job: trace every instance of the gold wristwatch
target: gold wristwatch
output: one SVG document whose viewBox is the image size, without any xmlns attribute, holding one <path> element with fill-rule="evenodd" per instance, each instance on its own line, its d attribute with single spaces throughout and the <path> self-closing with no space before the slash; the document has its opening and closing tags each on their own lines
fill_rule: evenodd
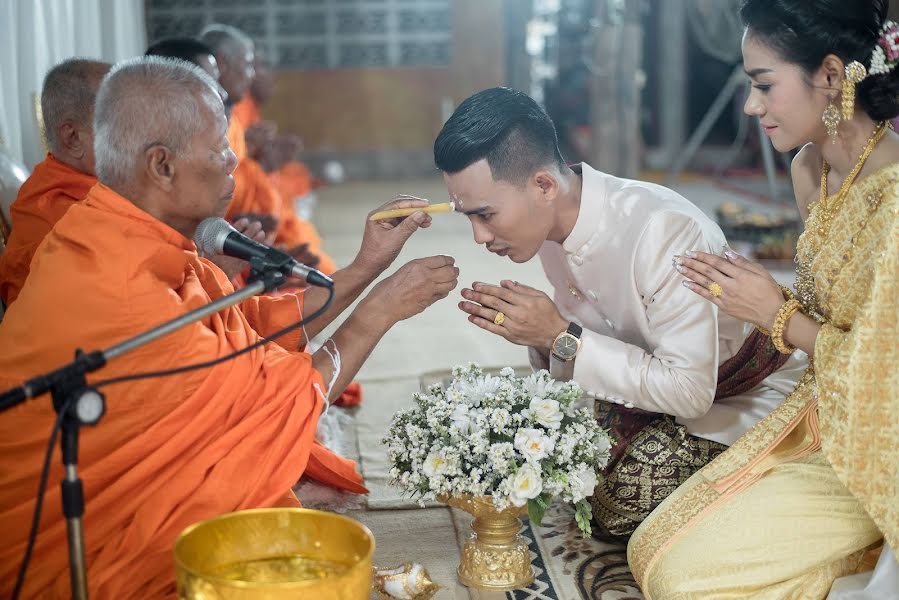
<svg viewBox="0 0 899 600">
<path fill-rule="evenodd" d="M 559 334 L 554 340 L 551 346 L 551 353 L 556 359 L 564 362 L 568 362 L 574 360 L 580 348 L 581 344 L 582 327 L 572 321 L 566 330 Z"/>
</svg>

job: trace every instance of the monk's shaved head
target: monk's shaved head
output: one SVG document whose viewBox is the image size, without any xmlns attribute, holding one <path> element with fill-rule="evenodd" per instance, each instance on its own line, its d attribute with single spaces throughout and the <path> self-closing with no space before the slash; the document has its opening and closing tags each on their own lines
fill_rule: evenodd
<svg viewBox="0 0 899 600">
<path fill-rule="evenodd" d="M 45 77 L 41 97 L 41 108 L 48 144 L 53 154 L 61 154 L 59 135 L 59 128 L 66 123 L 91 131 L 96 95 L 101 81 L 112 66 L 108 63 L 85 59 L 75 58 L 64 61 L 52 68 Z"/>
<path fill-rule="evenodd" d="M 95 138 L 96 172 L 100 181 L 117 190 L 129 190 L 145 151 L 154 146 L 163 146 L 176 155 L 189 152 L 192 139 L 209 126 L 208 114 L 223 114 L 223 108 L 215 83 L 208 74 L 194 64 L 179 60 L 151 56 L 132 59 L 116 64 L 103 81 L 97 96 L 95 115 Z"/>
<path fill-rule="evenodd" d="M 240 101 L 248 91 L 254 76 L 254 44 L 252 39 L 237 28 L 221 24 L 213 24 L 206 27 L 200 34 L 200 40 L 213 50 L 217 61 L 220 74 L 219 82 L 227 93 L 229 102 L 236 103 Z"/>
<path fill-rule="evenodd" d="M 212 24 L 203 29 L 200 35 L 200 40 L 212 49 L 216 55 L 223 55 L 229 58 L 238 58 L 244 55 L 247 51 L 254 52 L 254 43 L 252 39 L 239 29 L 228 25 L 220 24 Z"/>
</svg>

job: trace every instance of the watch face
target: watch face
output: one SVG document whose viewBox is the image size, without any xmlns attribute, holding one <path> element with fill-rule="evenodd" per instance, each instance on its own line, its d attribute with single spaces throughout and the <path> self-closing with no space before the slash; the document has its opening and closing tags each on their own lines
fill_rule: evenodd
<svg viewBox="0 0 899 600">
<path fill-rule="evenodd" d="M 563 359 L 571 359 L 576 355 L 579 344 L 579 340 L 570 334 L 563 334 L 554 342 L 553 350 L 556 355 Z"/>
</svg>

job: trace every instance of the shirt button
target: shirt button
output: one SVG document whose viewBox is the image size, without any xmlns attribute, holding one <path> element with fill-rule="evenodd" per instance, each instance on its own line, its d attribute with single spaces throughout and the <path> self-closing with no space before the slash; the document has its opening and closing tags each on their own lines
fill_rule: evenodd
<svg viewBox="0 0 899 600">
<path fill-rule="evenodd" d="M 597 296 L 595 292 L 591 290 L 590 289 L 587 293 L 588 298 L 593 302 L 597 301 Z"/>
<path fill-rule="evenodd" d="M 583 263 L 583 259 L 579 256 L 576 255 L 571 257 L 571 262 L 577 266 L 581 266 Z"/>
</svg>

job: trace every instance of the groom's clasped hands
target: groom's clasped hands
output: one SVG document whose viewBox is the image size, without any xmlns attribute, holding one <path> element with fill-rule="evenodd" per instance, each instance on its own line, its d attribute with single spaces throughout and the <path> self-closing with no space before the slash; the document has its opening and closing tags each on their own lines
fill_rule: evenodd
<svg viewBox="0 0 899 600">
<path fill-rule="evenodd" d="M 469 315 L 468 320 L 479 327 L 502 337 L 513 343 L 548 351 L 555 337 L 568 326 L 568 321 L 563 318 L 551 298 L 544 292 L 511 280 L 502 280 L 499 286 L 476 282 L 469 288 L 465 288 L 460 292 L 465 300 L 459 303 L 459 308 Z"/>
</svg>

